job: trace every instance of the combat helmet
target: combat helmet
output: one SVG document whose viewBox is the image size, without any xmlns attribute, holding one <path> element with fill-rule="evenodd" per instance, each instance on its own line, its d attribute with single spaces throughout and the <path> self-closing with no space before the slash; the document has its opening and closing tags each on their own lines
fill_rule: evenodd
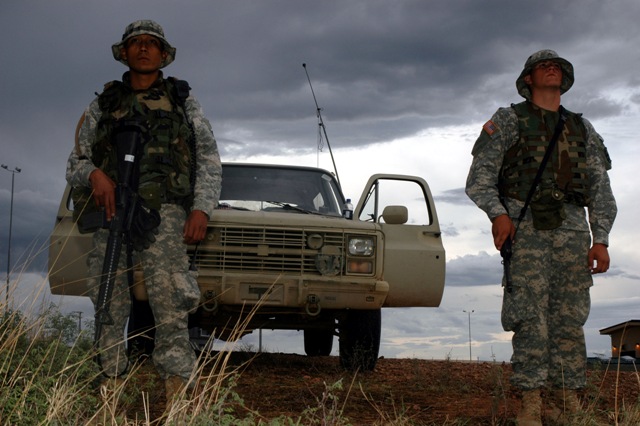
<svg viewBox="0 0 640 426">
<path fill-rule="evenodd" d="M 112 52 L 115 59 L 123 64 L 127 65 L 127 61 L 121 58 L 120 52 L 126 41 L 132 37 L 144 34 L 152 35 L 157 38 L 162 42 L 164 51 L 167 53 L 166 59 L 161 63 L 161 68 L 163 68 L 170 64 L 175 58 L 176 50 L 166 39 L 162 27 L 154 21 L 150 20 L 139 20 L 132 23 L 127 26 L 122 37 L 122 40 L 112 45 Z"/>
<path fill-rule="evenodd" d="M 574 82 L 574 73 L 572 64 L 559 56 L 554 50 L 545 49 L 532 54 L 527 60 L 521 73 L 516 82 L 516 86 L 519 94 L 527 100 L 531 100 L 531 93 L 528 85 L 525 83 L 524 78 L 531 73 L 534 67 L 537 63 L 550 60 L 559 64 L 562 70 L 562 80 L 560 88 L 561 94 L 565 93 L 570 89 Z"/>
</svg>

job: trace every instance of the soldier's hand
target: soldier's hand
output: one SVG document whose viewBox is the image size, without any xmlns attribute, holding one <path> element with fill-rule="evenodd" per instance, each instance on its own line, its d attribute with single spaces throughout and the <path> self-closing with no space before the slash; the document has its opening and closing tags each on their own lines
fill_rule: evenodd
<svg viewBox="0 0 640 426">
<path fill-rule="evenodd" d="M 606 272 L 609 268 L 610 264 L 610 259 L 607 246 L 603 244 L 594 244 L 589 251 L 588 256 L 588 268 L 592 274 L 602 273 Z"/>
<path fill-rule="evenodd" d="M 89 178 L 93 192 L 93 196 L 97 206 L 105 209 L 105 211 L 107 220 L 110 221 L 112 217 L 114 217 L 116 213 L 115 192 L 116 184 L 111 178 L 100 169 L 96 169 L 91 173 Z"/>
<path fill-rule="evenodd" d="M 185 223 L 183 231 L 183 237 L 186 244 L 194 244 L 203 240 L 206 234 L 208 221 L 208 216 L 202 210 L 193 210 L 189 215 Z"/>
<path fill-rule="evenodd" d="M 492 222 L 492 233 L 494 240 L 494 244 L 497 250 L 500 251 L 503 244 L 509 235 L 512 239 L 515 234 L 515 227 L 511 219 L 507 214 L 503 214 L 494 218 Z"/>
</svg>

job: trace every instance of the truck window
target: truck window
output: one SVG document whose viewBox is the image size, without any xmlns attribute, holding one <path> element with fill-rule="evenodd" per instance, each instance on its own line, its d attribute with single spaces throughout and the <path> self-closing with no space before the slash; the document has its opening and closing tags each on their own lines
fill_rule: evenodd
<svg viewBox="0 0 640 426">
<path fill-rule="evenodd" d="M 407 207 L 408 211 L 408 220 L 407 224 L 420 225 L 428 225 L 432 223 L 432 218 L 430 212 L 430 207 L 427 203 L 427 199 L 424 193 L 422 186 L 417 182 L 409 180 L 383 179 L 378 179 L 370 191 L 367 199 L 359 216 L 359 219 L 365 221 L 384 222 L 382 215 L 384 208 L 391 205 L 399 205 Z"/>
<path fill-rule="evenodd" d="M 220 203 L 228 207 L 239 209 L 257 211 L 282 211 L 284 207 L 290 206 L 312 212 L 337 216 L 341 216 L 341 195 L 335 179 L 323 171 L 304 168 L 283 168 L 252 166 L 235 167 L 231 165 L 223 166 L 223 179 Z"/>
</svg>

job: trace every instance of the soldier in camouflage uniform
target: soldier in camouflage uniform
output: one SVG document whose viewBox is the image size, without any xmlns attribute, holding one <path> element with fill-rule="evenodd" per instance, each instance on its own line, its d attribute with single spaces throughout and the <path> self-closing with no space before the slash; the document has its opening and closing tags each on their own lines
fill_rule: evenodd
<svg viewBox="0 0 640 426">
<path fill-rule="evenodd" d="M 574 83 L 573 65 L 550 50 L 542 50 L 529 57 L 516 83 L 518 93 L 526 99 L 523 103 L 499 109 L 485 125 L 473 148 L 473 159 L 466 185 L 466 193 L 491 219 L 495 247 L 500 250 L 507 237 L 514 237 L 511 265 L 512 287 L 503 291 L 502 328 L 513 333 L 512 384 L 523 391 L 523 402 L 517 423 L 523 425 L 540 425 L 542 410 L 541 390 L 549 388 L 548 413 L 555 416 L 579 410 L 580 406 L 576 391 L 585 386 L 586 351 L 583 328 L 590 310 L 590 288 L 593 284 L 591 274 L 606 272 L 609 267 L 608 238 L 617 210 L 608 175 L 611 163 L 602 139 L 589 122 L 580 115 L 565 110 L 567 119 L 522 222 L 517 222 L 559 118 L 560 98 Z"/>
<path fill-rule="evenodd" d="M 111 132 L 120 120 L 136 117 L 146 123 L 144 149 L 140 166 L 139 194 L 147 208 L 157 209 L 161 218 L 156 241 L 147 249 L 136 253 L 136 258 L 142 265 L 148 297 L 156 325 L 153 361 L 166 386 L 169 397 L 189 381 L 197 360 L 189 341 L 187 322 L 188 314 L 197 308 L 200 298 L 195 272 L 189 271 L 186 245 L 201 241 L 205 236 L 208 221 L 217 205 L 221 188 L 221 165 L 216 142 L 209 123 L 196 99 L 187 92 L 181 101 L 175 94 L 176 79 L 164 78 L 161 69 L 174 61 L 176 49 L 169 44 L 159 24 L 149 20 L 135 21 L 126 27 L 122 40 L 112 46 L 113 57 L 129 67 L 121 81 L 108 82 L 104 92 L 95 99 L 84 112 L 77 129 L 76 146 L 68 159 L 66 175 L 68 182 L 75 188 L 89 188 L 96 206 L 105 211 L 108 218 L 115 215 L 115 161 L 112 157 Z M 128 363 L 123 336 L 131 305 L 127 274 L 119 274 L 116 280 L 110 311 L 116 324 L 104 326 L 98 346 L 100 364 L 106 377 L 119 377 L 127 372 Z M 94 249 L 88 259 L 90 296 L 96 304 L 108 232 L 102 229 L 94 233 Z M 193 162 L 188 140 L 195 136 L 195 168 Z M 120 270 L 126 269 L 124 252 L 120 257 Z M 195 184 L 190 178 L 195 172 Z"/>
</svg>

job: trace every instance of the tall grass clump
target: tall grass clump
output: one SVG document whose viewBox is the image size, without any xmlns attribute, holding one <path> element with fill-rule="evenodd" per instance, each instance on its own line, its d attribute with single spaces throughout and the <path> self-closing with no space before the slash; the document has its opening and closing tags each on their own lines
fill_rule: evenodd
<svg viewBox="0 0 640 426">
<path fill-rule="evenodd" d="M 98 373 L 90 358 L 91 342 L 83 335 L 74 335 L 68 325 L 75 324 L 71 318 L 67 318 L 53 306 L 33 320 L 19 311 L 5 310 L 0 323 L 0 424 L 73 424 L 81 420 L 95 404 L 94 392 L 87 392 Z"/>
</svg>

